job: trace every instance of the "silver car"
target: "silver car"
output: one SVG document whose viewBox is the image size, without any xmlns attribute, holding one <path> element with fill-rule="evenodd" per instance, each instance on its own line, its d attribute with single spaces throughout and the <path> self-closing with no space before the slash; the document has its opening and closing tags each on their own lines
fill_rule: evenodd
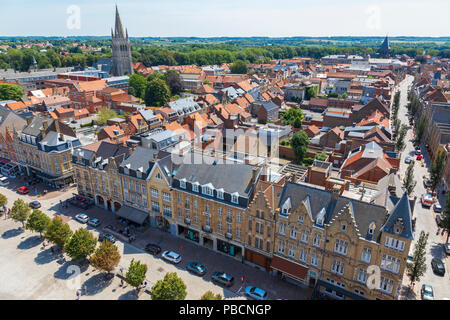
<svg viewBox="0 0 450 320">
<path fill-rule="evenodd" d="M 87 223 L 89 221 L 89 217 L 85 214 L 84 213 L 79 213 L 81 214 L 77 214 L 75 217 L 76 220 L 82 223 Z"/>
<path fill-rule="evenodd" d="M 172 251 L 165 251 L 162 253 L 162 257 L 166 260 L 173 263 L 178 263 L 182 261 L 181 255 L 180 255 Z"/>
</svg>

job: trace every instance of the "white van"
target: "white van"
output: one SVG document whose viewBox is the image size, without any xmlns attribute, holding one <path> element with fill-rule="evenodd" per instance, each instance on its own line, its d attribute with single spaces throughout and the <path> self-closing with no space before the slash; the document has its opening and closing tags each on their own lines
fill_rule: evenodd
<svg viewBox="0 0 450 320">
<path fill-rule="evenodd" d="M 0 186 L 5 186 L 9 184 L 9 181 L 7 177 L 4 176 L 0 178 Z"/>
</svg>

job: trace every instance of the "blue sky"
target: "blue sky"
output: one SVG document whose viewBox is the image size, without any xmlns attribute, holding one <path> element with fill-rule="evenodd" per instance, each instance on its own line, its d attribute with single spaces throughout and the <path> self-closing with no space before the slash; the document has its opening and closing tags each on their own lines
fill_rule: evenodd
<svg viewBox="0 0 450 320">
<path fill-rule="evenodd" d="M 450 36 L 450 23 L 448 17 L 450 10 L 450 0 L 379 0 L 375 1 L 353 0 L 220 0 L 52 0 L 0 0 L 0 36 L 28 36 L 32 35 L 53 36 L 110 35 L 110 29 L 114 24 L 115 3 L 117 2 L 124 27 L 128 28 L 129 36 L 196 36 L 200 37 L 231 36 L 381 36 L 388 34 L 392 36 Z M 73 4 L 80 10 L 79 20 L 67 12 Z M 79 27 L 68 28 L 68 21 L 80 21 Z"/>
</svg>

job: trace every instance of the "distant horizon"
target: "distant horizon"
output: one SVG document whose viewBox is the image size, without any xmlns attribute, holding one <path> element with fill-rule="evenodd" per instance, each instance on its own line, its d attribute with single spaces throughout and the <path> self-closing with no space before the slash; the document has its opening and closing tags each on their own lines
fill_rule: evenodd
<svg viewBox="0 0 450 320">
<path fill-rule="evenodd" d="M 448 15 L 450 11 L 450 2 L 445 0 L 379 0 L 375 1 L 363 0 L 343 0 L 338 3 L 331 0 L 319 0 L 315 2 L 303 0 L 280 0 L 275 3 L 271 0 L 218 0 L 214 1 L 204 0 L 62 0 L 41 0 L 33 2 L 26 0 L 16 0 L 3 3 L 0 15 L 3 37 L 107 37 L 114 24 L 116 3 L 117 3 L 123 26 L 128 29 L 129 35 L 134 38 L 152 37 L 165 38 L 192 37 L 205 38 L 228 37 L 266 37 L 275 38 L 296 37 L 295 34 L 302 34 L 306 37 L 343 37 L 358 33 L 360 37 L 383 37 L 387 35 L 394 37 L 412 33 L 416 37 L 448 37 L 450 30 Z"/>
</svg>

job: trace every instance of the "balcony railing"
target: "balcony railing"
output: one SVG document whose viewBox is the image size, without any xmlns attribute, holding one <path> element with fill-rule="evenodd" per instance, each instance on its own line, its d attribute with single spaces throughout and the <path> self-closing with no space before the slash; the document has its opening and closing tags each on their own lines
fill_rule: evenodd
<svg viewBox="0 0 450 320">
<path fill-rule="evenodd" d="M 185 224 L 188 224 L 188 226 L 191 222 L 190 218 L 185 218 L 184 220 Z"/>
<path fill-rule="evenodd" d="M 229 233 L 226 233 L 225 237 L 229 239 L 232 239 L 232 234 L 228 232 Z"/>
<path fill-rule="evenodd" d="M 206 225 L 202 227 L 202 230 L 206 232 L 211 233 L 212 231 L 211 227 L 208 225 Z"/>
</svg>

